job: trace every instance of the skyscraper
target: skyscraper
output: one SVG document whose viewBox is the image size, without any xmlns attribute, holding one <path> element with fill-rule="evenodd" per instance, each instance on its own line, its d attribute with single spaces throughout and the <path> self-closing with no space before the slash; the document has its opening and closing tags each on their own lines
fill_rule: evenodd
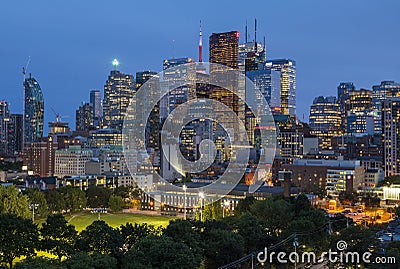
<svg viewBox="0 0 400 269">
<path fill-rule="evenodd" d="M 400 175 L 400 100 L 399 96 L 394 98 L 388 98 L 382 102 L 382 131 L 383 153 L 384 166 L 385 176 Z"/>
<path fill-rule="evenodd" d="M 341 82 L 337 88 L 337 98 L 339 106 L 341 112 L 342 122 L 342 130 L 347 130 L 347 117 L 346 106 L 346 102 L 349 98 L 349 92 L 351 91 L 355 91 L 356 89 L 353 83 L 354 82 Z"/>
<path fill-rule="evenodd" d="M 115 70 L 112 70 L 104 87 L 103 117 L 103 127 L 115 129 L 119 131 L 122 131 L 123 122 L 127 109 L 132 98 L 136 91 L 133 75 L 123 73 L 117 70 L 118 62 L 114 59 L 114 64 Z"/>
<path fill-rule="evenodd" d="M 9 123 L 8 124 L 8 135 L 7 139 L 8 147 L 8 154 L 13 155 L 21 153 L 23 148 L 23 115 L 21 114 L 11 114 Z"/>
<path fill-rule="evenodd" d="M 44 100 L 42 91 L 38 82 L 34 78 L 30 76 L 24 80 L 24 87 L 25 91 L 24 96 L 25 96 L 24 103 L 24 143 L 36 141 L 43 136 L 44 116 Z"/>
<path fill-rule="evenodd" d="M 280 92 L 281 102 L 281 113 L 287 115 L 296 115 L 296 63 L 294 60 L 286 59 L 278 59 L 276 60 L 267 60 L 265 65 L 265 69 L 270 69 L 275 71 L 279 71 L 281 74 L 281 88 Z"/>
<path fill-rule="evenodd" d="M 214 33 L 210 36 L 209 41 L 209 47 L 210 45 L 209 54 L 209 60 L 211 63 L 215 63 L 227 66 L 234 69 L 238 69 L 238 49 L 239 31 L 230 31 L 232 32 L 218 33 Z"/>
<path fill-rule="evenodd" d="M 158 102 L 152 109 L 146 125 L 145 140 L 146 148 L 151 148 L 158 152 L 159 149 L 160 139 L 159 135 L 160 121 L 160 108 Z M 159 77 L 157 72 L 149 71 L 142 71 L 136 73 L 136 90 L 138 91 L 146 82 L 150 83 L 149 87 L 152 101 L 160 98 L 159 84 L 158 81 Z M 142 107 L 147 107 L 150 109 L 149 99 L 145 98 L 136 101 L 141 102 L 136 104 L 137 108 L 137 113 L 144 111 Z M 149 81 L 150 78 L 154 78 L 153 80 Z"/>
<path fill-rule="evenodd" d="M 162 119 L 165 119 L 177 106 L 195 98 L 196 96 L 196 86 L 194 82 L 195 76 L 195 60 L 191 58 L 176 58 L 172 59 L 167 59 L 163 61 L 163 75 L 162 88 L 166 87 L 173 88 L 161 99 L 160 108 L 160 115 Z M 165 89 L 161 91 L 163 92 L 168 91 Z M 184 84 L 181 86 L 177 85 Z"/>
<path fill-rule="evenodd" d="M 345 103 L 345 117 L 347 125 L 347 133 L 367 133 L 372 135 L 374 132 L 374 120 L 372 112 L 373 105 L 372 100 L 372 90 L 361 89 L 359 90 L 352 90 L 348 92 L 347 100 L 346 98 Z"/>
<path fill-rule="evenodd" d="M 380 85 L 376 85 L 372 87 L 373 93 L 373 105 L 374 125 L 374 129 L 375 133 L 382 133 L 382 102 L 388 98 L 400 96 L 400 84 L 393 81 L 382 81 Z"/>
<path fill-rule="evenodd" d="M 94 129 L 93 107 L 92 103 L 86 103 L 84 102 L 76 111 L 76 131 L 79 131 L 84 132 L 88 134 L 90 130 Z"/>
<path fill-rule="evenodd" d="M 93 113 L 93 118 L 94 124 L 95 126 L 99 126 L 100 120 L 102 116 L 102 105 L 101 94 L 100 90 L 91 90 L 90 93 L 90 102 L 92 105 Z"/>
<path fill-rule="evenodd" d="M 336 98 L 332 96 L 324 98 L 323 96 L 318 96 L 320 97 L 315 98 L 310 108 L 310 113 L 309 118 L 310 128 L 312 129 L 311 133 L 317 136 L 320 140 L 319 145 L 321 149 L 331 149 L 331 138 L 340 134 L 341 134 L 341 119 L 339 105 Z"/>
<path fill-rule="evenodd" d="M 7 144 L 8 140 L 8 129 L 10 118 L 10 112 L 8 106 L 8 102 L 4 100 L 0 100 L 0 156 L 6 156 L 8 152 L 8 148 Z"/>
</svg>

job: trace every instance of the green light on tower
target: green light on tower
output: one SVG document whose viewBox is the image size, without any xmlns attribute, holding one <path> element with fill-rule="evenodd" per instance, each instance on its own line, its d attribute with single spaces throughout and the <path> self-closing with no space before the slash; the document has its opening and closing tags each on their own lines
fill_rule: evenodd
<svg viewBox="0 0 400 269">
<path fill-rule="evenodd" d="M 112 63 L 114 67 L 115 71 L 116 70 L 118 65 L 119 65 L 119 61 L 116 59 L 114 59 Z"/>
</svg>

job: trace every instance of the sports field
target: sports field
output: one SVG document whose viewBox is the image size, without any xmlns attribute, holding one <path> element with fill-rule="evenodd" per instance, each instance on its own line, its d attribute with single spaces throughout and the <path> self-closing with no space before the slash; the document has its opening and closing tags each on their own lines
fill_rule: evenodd
<svg viewBox="0 0 400 269">
<path fill-rule="evenodd" d="M 117 227 L 123 224 L 130 223 L 145 223 L 150 224 L 156 226 L 160 226 L 166 227 L 171 219 L 176 219 L 176 217 L 165 216 L 153 215 L 149 215 L 134 213 L 106 213 L 100 215 L 100 219 L 105 221 L 109 225 L 113 227 Z M 66 219 L 70 224 L 74 225 L 77 231 L 81 231 L 84 229 L 94 221 L 98 219 L 98 213 L 93 214 L 88 212 L 86 213 L 81 213 L 75 214 L 71 216 L 65 215 Z"/>
</svg>

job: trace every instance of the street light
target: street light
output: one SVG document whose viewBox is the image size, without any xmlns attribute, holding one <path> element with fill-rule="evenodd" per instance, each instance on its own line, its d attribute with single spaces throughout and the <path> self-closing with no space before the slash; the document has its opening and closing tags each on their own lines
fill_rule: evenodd
<svg viewBox="0 0 400 269">
<path fill-rule="evenodd" d="M 28 205 L 31 210 L 32 208 L 32 222 L 34 222 L 35 218 L 35 210 L 37 210 L 37 209 L 39 205 L 39 204 L 30 203 L 29 205 Z"/>
<path fill-rule="evenodd" d="M 203 202 L 204 196 L 205 198 L 204 192 L 199 192 L 199 196 L 201 200 L 200 216 L 200 220 L 203 221 Z"/>
<path fill-rule="evenodd" d="M 187 187 L 184 183 L 183 187 L 184 193 L 184 219 L 185 221 L 187 217 L 186 216 L 186 195 Z"/>
</svg>

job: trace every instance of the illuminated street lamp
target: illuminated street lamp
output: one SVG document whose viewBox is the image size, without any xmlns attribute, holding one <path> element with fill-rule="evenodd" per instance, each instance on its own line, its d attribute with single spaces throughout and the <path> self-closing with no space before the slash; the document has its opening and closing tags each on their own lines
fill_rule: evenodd
<svg viewBox="0 0 400 269">
<path fill-rule="evenodd" d="M 30 203 L 29 205 L 28 205 L 31 210 L 32 208 L 32 222 L 34 222 L 35 218 L 35 210 L 37 210 L 37 209 L 39 205 L 39 204 Z"/>
</svg>

